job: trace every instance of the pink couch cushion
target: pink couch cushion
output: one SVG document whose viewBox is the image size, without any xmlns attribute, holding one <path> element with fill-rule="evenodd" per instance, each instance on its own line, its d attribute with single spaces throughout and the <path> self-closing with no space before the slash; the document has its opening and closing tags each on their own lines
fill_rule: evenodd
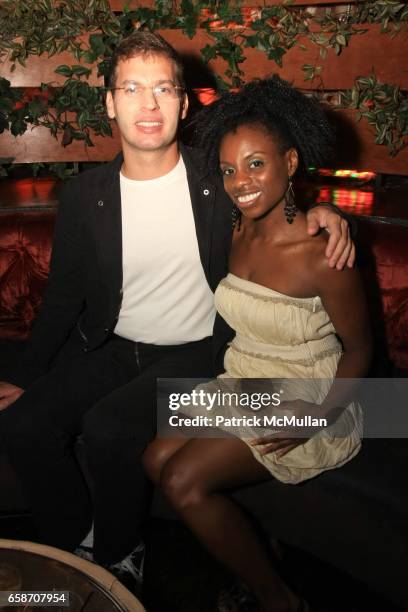
<svg viewBox="0 0 408 612">
<path fill-rule="evenodd" d="M 359 233 L 359 243 L 364 255 L 363 273 L 366 279 L 367 292 L 373 325 L 376 331 L 384 334 L 389 358 L 399 368 L 408 370 L 408 226 L 368 222 L 360 222 Z"/>
<path fill-rule="evenodd" d="M 55 217 L 55 211 L 20 211 L 0 213 L 1 230 L 0 235 L 0 338 L 26 339 L 34 318 L 40 306 L 47 279 L 48 273 Z"/>
</svg>

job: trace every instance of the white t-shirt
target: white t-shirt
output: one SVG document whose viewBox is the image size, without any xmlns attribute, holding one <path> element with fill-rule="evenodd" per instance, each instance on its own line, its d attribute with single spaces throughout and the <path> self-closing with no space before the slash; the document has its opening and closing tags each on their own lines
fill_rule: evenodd
<svg viewBox="0 0 408 612">
<path fill-rule="evenodd" d="M 168 174 L 155 179 L 139 181 L 120 176 L 122 215 L 123 298 L 115 333 L 130 340 L 159 345 L 175 345 L 197 340 L 212 335 L 215 311 L 213 294 L 208 284 L 201 263 L 185 166 L 181 156 L 179 162 Z"/>
</svg>

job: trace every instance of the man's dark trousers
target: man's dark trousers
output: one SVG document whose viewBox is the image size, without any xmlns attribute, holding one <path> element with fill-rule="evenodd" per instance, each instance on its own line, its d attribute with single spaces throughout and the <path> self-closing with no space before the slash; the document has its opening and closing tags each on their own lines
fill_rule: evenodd
<svg viewBox="0 0 408 612">
<path fill-rule="evenodd" d="M 41 542 L 73 551 L 86 535 L 94 518 L 94 556 L 99 563 L 109 564 L 117 562 L 129 554 L 140 539 L 142 526 L 150 500 L 150 486 L 143 472 L 140 458 L 148 443 L 154 438 L 156 423 L 156 379 L 160 377 L 211 377 L 211 339 L 174 346 L 157 346 L 133 342 L 114 336 L 97 350 L 88 353 L 80 352 L 61 359 L 51 371 L 37 380 L 14 405 L 0 413 L 0 425 L 10 460 L 20 478 L 29 502 Z M 84 438 L 87 462 L 92 476 L 92 500 L 74 453 L 74 441 L 81 432 Z"/>
</svg>

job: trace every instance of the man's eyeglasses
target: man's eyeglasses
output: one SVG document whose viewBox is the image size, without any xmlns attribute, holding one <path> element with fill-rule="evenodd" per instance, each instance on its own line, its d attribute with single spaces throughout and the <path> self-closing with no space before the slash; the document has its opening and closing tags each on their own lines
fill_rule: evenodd
<svg viewBox="0 0 408 612">
<path fill-rule="evenodd" d="M 150 89 L 152 92 L 155 98 L 164 100 L 165 99 L 172 99 L 180 97 L 180 92 L 184 92 L 184 88 L 168 83 L 164 83 L 151 86 L 143 86 L 135 82 L 131 82 L 122 87 L 111 88 L 112 91 L 123 90 L 125 96 L 131 99 L 139 97 L 145 90 Z"/>
</svg>

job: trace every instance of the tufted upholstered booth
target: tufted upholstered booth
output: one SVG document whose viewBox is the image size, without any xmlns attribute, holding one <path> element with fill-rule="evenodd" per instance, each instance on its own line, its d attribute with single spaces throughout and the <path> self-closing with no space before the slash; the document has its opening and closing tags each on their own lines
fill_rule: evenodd
<svg viewBox="0 0 408 612">
<path fill-rule="evenodd" d="M 26 339 L 41 302 L 48 274 L 56 209 L 56 201 L 49 199 L 56 183 L 51 179 L 23 179 L 3 181 L 0 188 L 0 338 L 20 340 Z"/>
<path fill-rule="evenodd" d="M 366 440 L 361 453 L 349 464 L 296 487 L 273 481 L 238 491 L 232 494 L 269 535 L 310 552 L 327 562 L 349 573 L 389 599 L 408 608 L 408 591 L 406 585 L 406 568 L 408 564 L 408 489 L 406 485 L 406 467 L 408 463 L 408 441 L 398 440 Z M 14 358 L 27 334 L 40 304 L 47 277 L 56 207 L 56 185 L 51 181 L 43 179 L 35 181 L 8 181 L 0 199 L 0 367 L 3 373 Z M 376 340 L 376 373 L 385 376 L 391 373 L 401 375 L 408 370 L 408 254 L 407 249 L 408 227 L 364 219 L 359 225 L 360 264 L 366 283 Z M 4 457 L 0 457 L 0 512 L 26 509 L 26 505 L 21 491 Z M 162 500 L 156 499 L 152 513 L 161 516 L 170 516 Z"/>
<path fill-rule="evenodd" d="M 0 339 L 26 340 L 41 301 L 47 278 L 59 184 L 54 179 L 23 179 L 7 181 L 0 185 Z M 408 258 L 406 250 L 408 235 L 408 221 L 406 226 L 361 218 L 358 234 L 360 264 L 365 280 L 379 349 L 385 350 L 390 361 L 395 367 L 408 370 Z"/>
</svg>

